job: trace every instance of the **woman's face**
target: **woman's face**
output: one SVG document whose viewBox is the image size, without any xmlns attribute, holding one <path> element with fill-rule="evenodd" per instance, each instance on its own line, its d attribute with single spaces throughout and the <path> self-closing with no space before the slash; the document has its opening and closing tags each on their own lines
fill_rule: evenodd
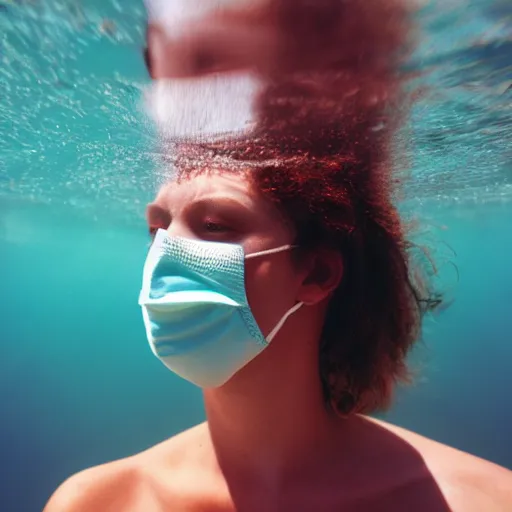
<svg viewBox="0 0 512 512">
<path fill-rule="evenodd" d="M 164 185 L 153 202 L 147 207 L 147 220 L 151 232 L 164 228 L 172 236 L 208 241 L 240 244 L 244 249 L 246 255 L 290 244 L 295 240 L 293 231 L 284 220 L 276 207 L 253 188 L 247 174 L 213 173 L 195 176 Z M 245 264 L 245 282 L 248 301 L 262 332 L 266 336 L 286 312 L 300 300 L 301 287 L 308 273 L 291 258 L 290 250 L 279 253 L 248 259 Z"/>
</svg>

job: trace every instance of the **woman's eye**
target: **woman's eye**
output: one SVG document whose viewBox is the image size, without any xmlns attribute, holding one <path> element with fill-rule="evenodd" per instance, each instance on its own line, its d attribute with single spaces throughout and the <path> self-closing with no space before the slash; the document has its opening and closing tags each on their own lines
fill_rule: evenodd
<svg viewBox="0 0 512 512">
<path fill-rule="evenodd" d="M 208 221 L 204 223 L 204 227 L 207 232 L 214 233 L 221 233 L 228 232 L 229 228 L 219 223 L 210 221 Z"/>
</svg>

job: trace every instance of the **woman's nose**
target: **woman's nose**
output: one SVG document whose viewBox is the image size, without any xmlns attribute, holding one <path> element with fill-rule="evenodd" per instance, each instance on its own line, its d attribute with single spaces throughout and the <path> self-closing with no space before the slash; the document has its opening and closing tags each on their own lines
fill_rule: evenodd
<svg viewBox="0 0 512 512">
<path fill-rule="evenodd" d="M 167 232 L 169 236 L 181 238 L 193 239 L 197 239 L 197 237 L 194 233 L 186 224 L 179 222 L 179 220 L 173 220 L 167 228 Z"/>
</svg>

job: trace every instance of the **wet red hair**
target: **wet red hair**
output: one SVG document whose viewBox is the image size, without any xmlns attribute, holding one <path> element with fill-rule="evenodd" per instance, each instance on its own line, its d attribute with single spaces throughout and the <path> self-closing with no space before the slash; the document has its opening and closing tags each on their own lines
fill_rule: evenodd
<svg viewBox="0 0 512 512">
<path fill-rule="evenodd" d="M 409 102 L 402 65 L 411 48 L 413 28 L 407 0 L 277 0 L 269 2 L 266 14 L 277 26 L 283 37 L 282 50 L 274 54 L 262 74 L 265 87 L 256 104 L 257 126 L 251 137 L 200 144 L 202 150 L 256 166 L 252 175 L 256 187 L 279 207 L 298 232 L 296 243 L 306 250 L 326 245 L 341 252 L 344 262 L 344 278 L 331 299 L 320 344 L 320 373 L 326 399 L 339 413 L 370 412 L 385 408 L 389 404 L 394 383 L 407 378 L 406 355 L 420 333 L 423 315 L 440 304 L 440 296 L 431 293 L 419 267 L 414 265 L 405 227 L 397 210 L 396 195 L 401 182 L 394 165 L 394 141 Z"/>
</svg>

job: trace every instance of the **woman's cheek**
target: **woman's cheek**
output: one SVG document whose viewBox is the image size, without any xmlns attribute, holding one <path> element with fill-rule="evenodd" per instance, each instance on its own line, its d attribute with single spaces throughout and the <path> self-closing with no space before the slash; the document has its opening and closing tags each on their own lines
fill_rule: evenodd
<svg viewBox="0 0 512 512">
<path fill-rule="evenodd" d="M 272 330 L 289 308 L 293 306 L 295 302 L 294 295 L 294 280 L 285 264 L 278 262 L 267 261 L 257 262 L 255 261 L 246 263 L 246 268 L 245 281 L 247 298 L 252 312 L 261 330 L 265 336 Z"/>
</svg>

